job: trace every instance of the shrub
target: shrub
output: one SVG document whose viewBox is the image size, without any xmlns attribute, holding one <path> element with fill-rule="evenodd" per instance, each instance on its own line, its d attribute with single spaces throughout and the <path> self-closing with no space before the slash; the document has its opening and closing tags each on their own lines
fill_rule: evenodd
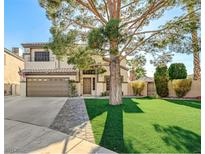
<svg viewBox="0 0 205 154">
<path fill-rule="evenodd" d="M 177 79 L 186 79 L 187 77 L 187 71 L 185 65 L 182 63 L 175 63 L 171 64 L 168 70 L 169 72 L 169 78 L 170 80 Z"/>
<path fill-rule="evenodd" d="M 156 69 L 154 76 L 155 83 L 156 89 L 157 94 L 162 97 L 164 97 L 168 96 L 169 92 L 168 94 L 168 74 L 167 67 L 165 66 L 158 66 Z"/>
<path fill-rule="evenodd" d="M 143 90 L 145 86 L 145 82 L 143 81 L 134 81 L 136 82 L 132 82 L 131 87 L 132 85 L 133 93 L 136 95 L 141 95 L 141 93 Z"/>
<path fill-rule="evenodd" d="M 105 91 L 101 93 L 101 96 L 109 96 L 109 91 Z"/>
<path fill-rule="evenodd" d="M 173 80 L 172 83 L 173 89 L 174 89 L 176 94 L 178 97 L 182 97 L 184 96 L 190 91 L 192 83 L 192 79 L 176 79 L 178 80 Z"/>
<path fill-rule="evenodd" d="M 68 80 L 68 95 L 69 97 L 73 97 L 77 96 L 77 92 L 75 82 L 74 80 Z"/>
</svg>

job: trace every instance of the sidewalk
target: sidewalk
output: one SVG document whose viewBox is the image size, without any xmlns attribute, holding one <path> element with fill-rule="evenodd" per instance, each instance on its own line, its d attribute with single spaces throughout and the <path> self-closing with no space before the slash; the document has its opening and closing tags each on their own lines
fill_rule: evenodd
<svg viewBox="0 0 205 154">
<path fill-rule="evenodd" d="M 54 130 L 59 131 L 68 135 L 77 137 L 93 143 L 95 143 L 94 135 L 93 135 L 91 123 L 90 123 L 86 108 L 85 104 L 84 99 L 80 98 L 68 98 L 67 100 L 59 112 L 56 116 L 55 119 L 49 127 L 50 128 Z"/>
<path fill-rule="evenodd" d="M 116 153 L 109 150 L 92 143 L 84 140 L 77 137 L 70 136 L 66 134 L 57 131 L 44 127 L 38 126 L 31 124 L 10 120 L 5 120 L 5 153 L 70 153 Z"/>
</svg>

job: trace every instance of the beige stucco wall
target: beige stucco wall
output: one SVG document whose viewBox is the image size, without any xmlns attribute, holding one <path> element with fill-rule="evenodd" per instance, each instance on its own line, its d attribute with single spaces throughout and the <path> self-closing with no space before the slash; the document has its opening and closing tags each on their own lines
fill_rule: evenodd
<svg viewBox="0 0 205 154">
<path fill-rule="evenodd" d="M 101 96 L 102 92 L 106 91 L 105 87 L 105 83 L 97 83 L 97 93 L 96 91 L 97 96 Z"/>
<path fill-rule="evenodd" d="M 103 91 L 104 93 L 106 90 L 106 83 L 97 83 L 97 93 L 96 91 L 97 96 L 101 96 Z M 122 87 L 123 95 L 126 96 L 128 95 L 128 83 L 122 83 Z"/>
<path fill-rule="evenodd" d="M 56 66 L 55 62 L 51 61 L 47 61 L 49 62 L 25 62 L 25 68 L 28 69 L 55 69 L 56 67 Z"/>
<path fill-rule="evenodd" d="M 25 68 L 28 69 L 47 69 L 64 68 L 70 68 L 74 66 L 67 64 L 67 62 L 66 58 L 62 58 L 59 63 L 56 57 L 52 52 L 50 49 L 49 52 L 50 61 L 38 62 L 35 61 L 35 52 L 39 52 L 48 51 L 47 49 L 43 49 L 39 48 L 37 49 L 30 49 L 30 55 L 27 55 L 23 58 L 25 58 Z"/>
<path fill-rule="evenodd" d="M 4 87 L 6 88 L 4 89 L 7 94 L 7 91 L 11 91 L 12 92 L 12 95 L 19 95 L 20 93 L 20 87 L 19 89 L 20 83 L 20 76 L 18 72 L 19 72 L 19 68 L 22 69 L 24 68 L 24 61 L 21 60 L 11 55 L 6 52 L 4 52 L 4 85 L 9 85 Z M 11 90 L 9 88 L 11 85 Z"/>
<path fill-rule="evenodd" d="M 20 96 L 26 97 L 26 82 L 25 81 L 21 81 L 20 86 Z"/>
<path fill-rule="evenodd" d="M 201 81 L 199 80 L 192 80 L 192 84 L 191 89 L 186 95 L 186 96 L 183 97 L 196 97 L 201 96 Z M 173 88 L 172 85 L 171 81 L 170 80 L 168 84 L 169 92 L 169 96 L 172 97 L 177 97 Z"/>
<path fill-rule="evenodd" d="M 183 97 L 196 97 L 201 96 L 201 81 L 199 80 L 195 81 L 197 80 L 192 80 L 192 84 L 191 89 L 187 94 L 187 95 Z M 177 97 L 175 92 L 172 86 L 172 84 L 170 80 L 168 83 L 169 95 L 169 97 Z M 129 82 L 128 85 L 128 95 L 132 95 L 130 96 L 134 95 L 133 92 L 133 90 L 131 86 L 131 82 Z M 147 96 L 147 82 L 145 86 L 145 87 L 142 93 L 143 96 Z"/>
<path fill-rule="evenodd" d="M 4 65 L 4 83 L 7 83 L 20 84 L 20 77 L 18 71 L 19 73 L 19 68 L 22 69 L 24 68 L 24 62 L 21 60 L 20 60 L 5 52 L 4 53 L 5 60 Z"/>
<path fill-rule="evenodd" d="M 128 95 L 128 83 L 122 83 L 122 87 L 123 95 L 126 96 Z"/>
</svg>

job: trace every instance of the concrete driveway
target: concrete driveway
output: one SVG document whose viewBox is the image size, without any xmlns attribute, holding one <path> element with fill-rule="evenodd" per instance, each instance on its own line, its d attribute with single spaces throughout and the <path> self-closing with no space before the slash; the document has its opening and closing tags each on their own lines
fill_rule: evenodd
<svg viewBox="0 0 205 154">
<path fill-rule="evenodd" d="M 5 99 L 4 107 L 5 111 L 5 119 L 10 120 L 16 120 L 14 121 L 24 122 L 37 125 L 40 126 L 49 127 L 62 107 L 65 103 L 67 99 L 66 97 L 22 97 L 18 96 L 16 97 L 7 96 Z"/>
<path fill-rule="evenodd" d="M 35 154 L 44 153 L 64 153 L 74 153 L 72 154 L 81 153 L 114 153 L 114 152 L 87 141 L 83 139 L 76 136 L 72 136 L 49 128 L 49 127 L 55 119 L 66 102 L 67 98 L 58 97 L 5 97 L 5 103 L 4 101 L 5 111 L 5 145 L 5 153 L 37 153 Z M 68 110 L 72 110 L 72 108 L 68 108 Z"/>
</svg>

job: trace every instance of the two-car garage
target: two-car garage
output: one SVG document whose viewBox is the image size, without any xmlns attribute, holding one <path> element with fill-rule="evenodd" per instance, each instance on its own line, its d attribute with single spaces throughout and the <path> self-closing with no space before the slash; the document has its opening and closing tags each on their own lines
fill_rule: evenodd
<svg viewBox="0 0 205 154">
<path fill-rule="evenodd" d="M 26 94 L 27 96 L 38 97 L 64 97 L 68 96 L 69 90 L 68 86 L 68 82 L 69 78 L 56 77 L 48 78 L 49 77 L 42 78 L 44 77 L 39 78 L 40 77 L 36 78 L 27 78 L 26 83 Z"/>
</svg>

